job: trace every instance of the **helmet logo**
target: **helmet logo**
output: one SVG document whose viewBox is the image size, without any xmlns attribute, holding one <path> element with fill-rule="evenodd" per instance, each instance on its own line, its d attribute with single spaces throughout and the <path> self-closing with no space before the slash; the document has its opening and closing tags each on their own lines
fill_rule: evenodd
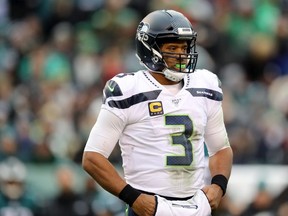
<svg viewBox="0 0 288 216">
<path fill-rule="evenodd" d="M 137 39 L 140 41 L 148 41 L 149 37 L 146 33 L 148 32 L 149 28 L 149 24 L 145 23 L 143 23 L 141 27 L 140 28 L 140 29 L 137 34 Z"/>
<path fill-rule="evenodd" d="M 141 32 L 140 31 L 137 35 L 137 40 L 142 41 L 148 41 L 149 37 L 148 35 Z"/>
<path fill-rule="evenodd" d="M 137 33 L 137 39 L 140 41 L 148 41 L 149 37 L 148 35 L 142 32 L 138 32 L 140 33 Z"/>
<path fill-rule="evenodd" d="M 148 32 L 149 28 L 149 24 L 148 23 L 144 23 L 140 30 L 140 32 L 146 32 L 144 33 Z"/>
<path fill-rule="evenodd" d="M 147 34 L 144 34 L 142 37 L 143 42 L 144 41 L 148 41 L 149 37 Z"/>
</svg>

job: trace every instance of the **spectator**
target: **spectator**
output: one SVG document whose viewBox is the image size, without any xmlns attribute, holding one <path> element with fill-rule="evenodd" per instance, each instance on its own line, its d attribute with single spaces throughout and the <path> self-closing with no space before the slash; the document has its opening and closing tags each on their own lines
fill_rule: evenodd
<svg viewBox="0 0 288 216">
<path fill-rule="evenodd" d="M 55 175 L 58 187 L 58 194 L 54 197 L 51 200 L 47 205 L 45 211 L 44 216 L 61 216 L 65 215 L 74 216 L 97 216 L 92 211 L 91 207 L 87 201 L 87 200 L 82 199 L 81 194 L 75 190 L 76 179 L 75 174 L 72 168 L 67 166 L 60 166 L 56 171 Z"/>
<path fill-rule="evenodd" d="M 27 171 L 25 165 L 21 161 L 14 157 L 10 157 L 0 163 L 0 179 L 1 183 L 0 202 L 0 216 L 41 216 L 41 211 L 40 200 L 34 195 L 34 191 L 32 191 L 27 187 L 26 183 L 26 179 Z"/>
</svg>

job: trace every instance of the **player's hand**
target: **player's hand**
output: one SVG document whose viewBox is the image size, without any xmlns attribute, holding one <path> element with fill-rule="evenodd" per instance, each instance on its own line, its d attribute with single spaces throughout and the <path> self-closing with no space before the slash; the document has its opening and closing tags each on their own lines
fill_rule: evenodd
<svg viewBox="0 0 288 216">
<path fill-rule="evenodd" d="M 152 195 L 143 194 L 143 192 L 135 201 L 132 206 L 133 211 L 138 215 L 141 216 L 153 216 L 156 208 L 156 197 Z"/>
<path fill-rule="evenodd" d="M 206 195 L 212 210 L 217 209 L 221 201 L 223 192 L 219 185 L 213 184 L 211 184 L 213 185 L 208 185 L 203 188 L 202 189 Z"/>
</svg>

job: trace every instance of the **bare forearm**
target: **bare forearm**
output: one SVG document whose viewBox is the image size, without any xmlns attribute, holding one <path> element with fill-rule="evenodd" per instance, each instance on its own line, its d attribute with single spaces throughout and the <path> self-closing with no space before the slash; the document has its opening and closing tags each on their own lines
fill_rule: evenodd
<svg viewBox="0 0 288 216">
<path fill-rule="evenodd" d="M 203 189 L 209 201 L 209 203 L 212 209 L 216 209 L 218 207 L 223 195 L 225 194 L 226 190 L 227 183 L 231 173 L 232 163 L 233 159 L 233 155 L 232 151 L 230 147 L 228 147 L 216 153 L 216 154 L 209 158 L 209 166 L 212 178 L 211 185 L 206 185 Z"/>
<path fill-rule="evenodd" d="M 125 187 L 126 183 L 121 177 L 118 173 L 114 167 L 105 157 L 98 153 L 94 152 L 84 152 L 83 157 L 82 165 L 85 171 L 91 176 L 92 176 L 95 181 L 106 190 L 116 196 L 118 196 L 121 190 Z"/>
<path fill-rule="evenodd" d="M 218 174 L 222 174 L 223 175 L 228 179 L 229 179 L 231 172 L 232 167 L 233 157 L 232 149 L 229 147 L 230 148 L 226 148 L 218 152 L 209 159 L 209 164 L 211 175 L 212 177 Z"/>
</svg>

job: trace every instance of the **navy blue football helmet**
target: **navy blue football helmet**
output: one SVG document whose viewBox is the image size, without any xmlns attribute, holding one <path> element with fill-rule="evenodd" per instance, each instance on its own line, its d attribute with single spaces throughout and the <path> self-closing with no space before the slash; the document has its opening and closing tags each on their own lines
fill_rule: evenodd
<svg viewBox="0 0 288 216">
<path fill-rule="evenodd" d="M 135 41 L 136 39 L 136 55 L 142 64 L 148 69 L 154 72 L 162 73 L 169 79 L 173 81 L 179 81 L 184 77 L 186 73 L 190 73 L 194 71 L 197 63 L 198 55 L 196 51 L 196 43 L 197 33 L 193 29 L 192 25 L 188 19 L 181 13 L 173 10 L 157 10 L 149 14 L 142 20 L 138 26 Z M 168 42 L 177 41 L 179 40 L 186 41 L 188 46 L 187 53 L 179 53 L 179 56 L 175 56 L 176 53 L 165 53 L 161 52 L 160 48 L 162 44 Z M 162 55 L 166 55 L 174 56 L 181 59 L 185 58 L 188 63 L 184 66 L 186 67 L 176 71 L 169 69 Z"/>
</svg>

